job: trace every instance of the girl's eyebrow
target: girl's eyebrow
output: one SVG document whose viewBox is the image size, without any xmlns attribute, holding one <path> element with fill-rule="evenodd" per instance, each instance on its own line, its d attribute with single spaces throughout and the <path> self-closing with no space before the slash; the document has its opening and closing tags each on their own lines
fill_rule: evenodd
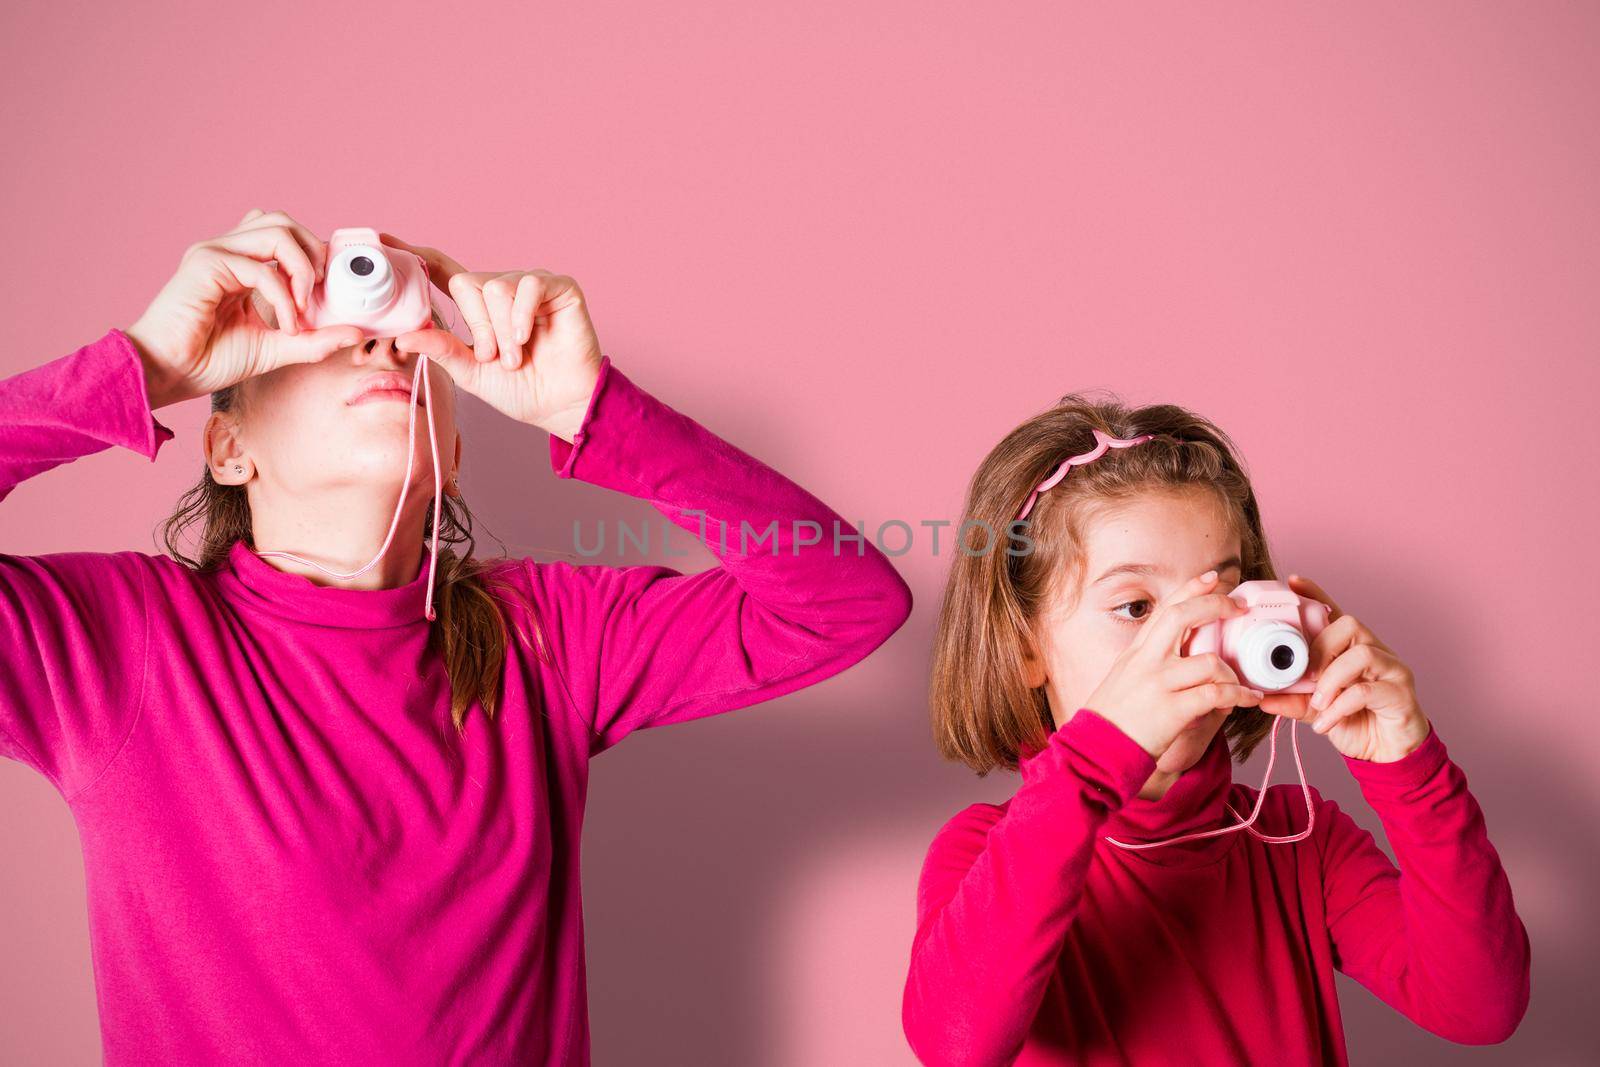
<svg viewBox="0 0 1600 1067">
<path fill-rule="evenodd" d="M 1166 568 L 1146 563 L 1125 563 L 1111 567 L 1094 580 L 1090 585 L 1097 585 L 1113 577 L 1125 574 L 1132 574 L 1146 576 L 1166 574 Z M 1215 564 L 1212 568 L 1220 574 L 1230 569 L 1238 569 L 1242 571 L 1242 562 L 1238 556 L 1231 556 Z"/>
</svg>

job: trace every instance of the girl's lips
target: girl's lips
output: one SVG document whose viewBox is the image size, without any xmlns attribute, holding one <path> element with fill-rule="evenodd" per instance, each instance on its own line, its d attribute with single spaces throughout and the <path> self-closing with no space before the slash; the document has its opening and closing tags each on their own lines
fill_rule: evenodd
<svg viewBox="0 0 1600 1067">
<path fill-rule="evenodd" d="M 353 405 L 378 400 L 396 400 L 410 403 L 411 395 L 409 389 L 404 390 L 389 388 L 380 388 L 367 391 L 363 393 L 349 403 Z M 417 401 L 419 406 L 423 406 L 423 399 L 419 394 Z"/>
<path fill-rule="evenodd" d="M 394 371 L 383 371 L 368 375 L 360 383 L 355 395 L 348 400 L 348 404 L 358 404 L 371 399 L 400 399 L 409 401 L 414 380 L 411 376 Z M 426 406 L 424 393 L 420 388 L 417 393 L 417 406 Z"/>
</svg>

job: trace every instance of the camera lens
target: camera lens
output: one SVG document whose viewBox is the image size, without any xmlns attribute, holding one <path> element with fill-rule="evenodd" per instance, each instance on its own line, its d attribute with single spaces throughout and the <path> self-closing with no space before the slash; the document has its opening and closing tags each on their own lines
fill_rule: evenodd
<svg viewBox="0 0 1600 1067">
<path fill-rule="evenodd" d="M 358 315 L 369 314 L 388 306 L 397 292 L 397 281 L 389 260 L 382 250 L 370 244 L 360 244 L 345 247 L 331 254 L 325 282 L 325 294 L 328 305 L 342 315 Z"/>
<path fill-rule="evenodd" d="M 1295 684 L 1305 675 L 1309 661 L 1309 649 L 1305 638 L 1298 628 L 1283 621 L 1274 620 L 1261 622 L 1249 627 L 1238 639 L 1236 650 L 1238 667 L 1243 680 L 1254 687 L 1267 692 L 1281 691 Z"/>
</svg>

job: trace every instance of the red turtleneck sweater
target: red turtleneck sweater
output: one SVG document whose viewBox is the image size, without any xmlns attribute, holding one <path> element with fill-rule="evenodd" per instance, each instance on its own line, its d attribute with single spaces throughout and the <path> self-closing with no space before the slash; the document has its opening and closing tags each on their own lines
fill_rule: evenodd
<svg viewBox="0 0 1600 1067">
<path fill-rule="evenodd" d="M 70 807 L 81 838 L 105 1064 L 291 1064 L 580 1067 L 590 1062 L 580 868 L 581 834 L 592 760 L 636 731 L 719 714 L 791 692 L 841 672 L 883 642 L 907 616 L 910 592 L 880 550 L 799 538 L 799 529 L 846 530 L 845 520 L 805 490 L 636 386 L 607 359 L 575 440 L 528 441 L 522 462 L 646 500 L 718 556 L 718 566 L 691 575 L 651 564 L 611 567 L 517 558 L 494 561 L 493 583 L 509 632 L 495 716 L 475 704 L 460 731 L 451 722 L 451 688 L 435 630 L 423 615 L 427 566 L 403 585 L 369 590 L 322 584 L 272 565 L 243 539 L 205 572 L 142 551 L 0 554 L 0 755 L 27 763 L 53 782 Z M 173 433 L 151 414 L 139 352 L 114 329 L 77 351 L 0 382 L 0 499 L 26 479 L 112 446 L 152 459 Z M 24 1061 L 17 1049 L 0 1047 L 0 1063 Z"/>
<path fill-rule="evenodd" d="M 918 921 L 902 1012 L 912 1049 L 927 1064 L 1346 1064 L 1334 972 L 1344 971 L 1425 1029 L 1458 1043 L 1485 1044 L 1507 1039 L 1523 1016 L 1529 996 L 1529 943 L 1480 809 L 1435 729 L 1418 749 L 1391 764 L 1345 758 L 1366 799 L 1384 823 L 1399 869 L 1338 805 L 1312 790 L 1317 812 L 1314 834 L 1294 844 L 1266 844 L 1243 831 L 1141 851 L 1126 851 L 1104 840 L 1145 841 L 1233 823 L 1223 805 L 1248 813 L 1258 791 L 1232 782 L 1228 746 L 1220 730 L 1200 760 L 1158 801 L 1137 798 L 1156 761 L 1110 721 L 1085 708 L 1054 733 L 1046 748 L 1021 760 L 1022 786 L 1006 804 L 970 806 L 945 825 L 930 847 L 919 886 Z M 1269 835 L 1294 834 L 1306 825 L 1305 798 L 1297 785 L 1269 787 L 1256 828 Z"/>
</svg>

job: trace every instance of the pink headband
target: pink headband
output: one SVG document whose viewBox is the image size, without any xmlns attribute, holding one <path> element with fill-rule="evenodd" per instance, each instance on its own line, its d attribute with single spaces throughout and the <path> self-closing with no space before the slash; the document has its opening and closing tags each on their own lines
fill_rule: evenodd
<svg viewBox="0 0 1600 1067">
<path fill-rule="evenodd" d="M 1126 448 L 1152 440 L 1154 435 L 1146 434 L 1127 439 L 1114 438 L 1095 428 L 1092 433 L 1097 445 L 1090 450 L 1064 460 L 1052 474 L 1033 491 L 1015 521 L 1021 521 L 1027 517 L 1040 495 L 1056 486 L 1066 475 L 1071 468 L 1087 464 L 1099 458 L 1112 448 Z"/>
</svg>

